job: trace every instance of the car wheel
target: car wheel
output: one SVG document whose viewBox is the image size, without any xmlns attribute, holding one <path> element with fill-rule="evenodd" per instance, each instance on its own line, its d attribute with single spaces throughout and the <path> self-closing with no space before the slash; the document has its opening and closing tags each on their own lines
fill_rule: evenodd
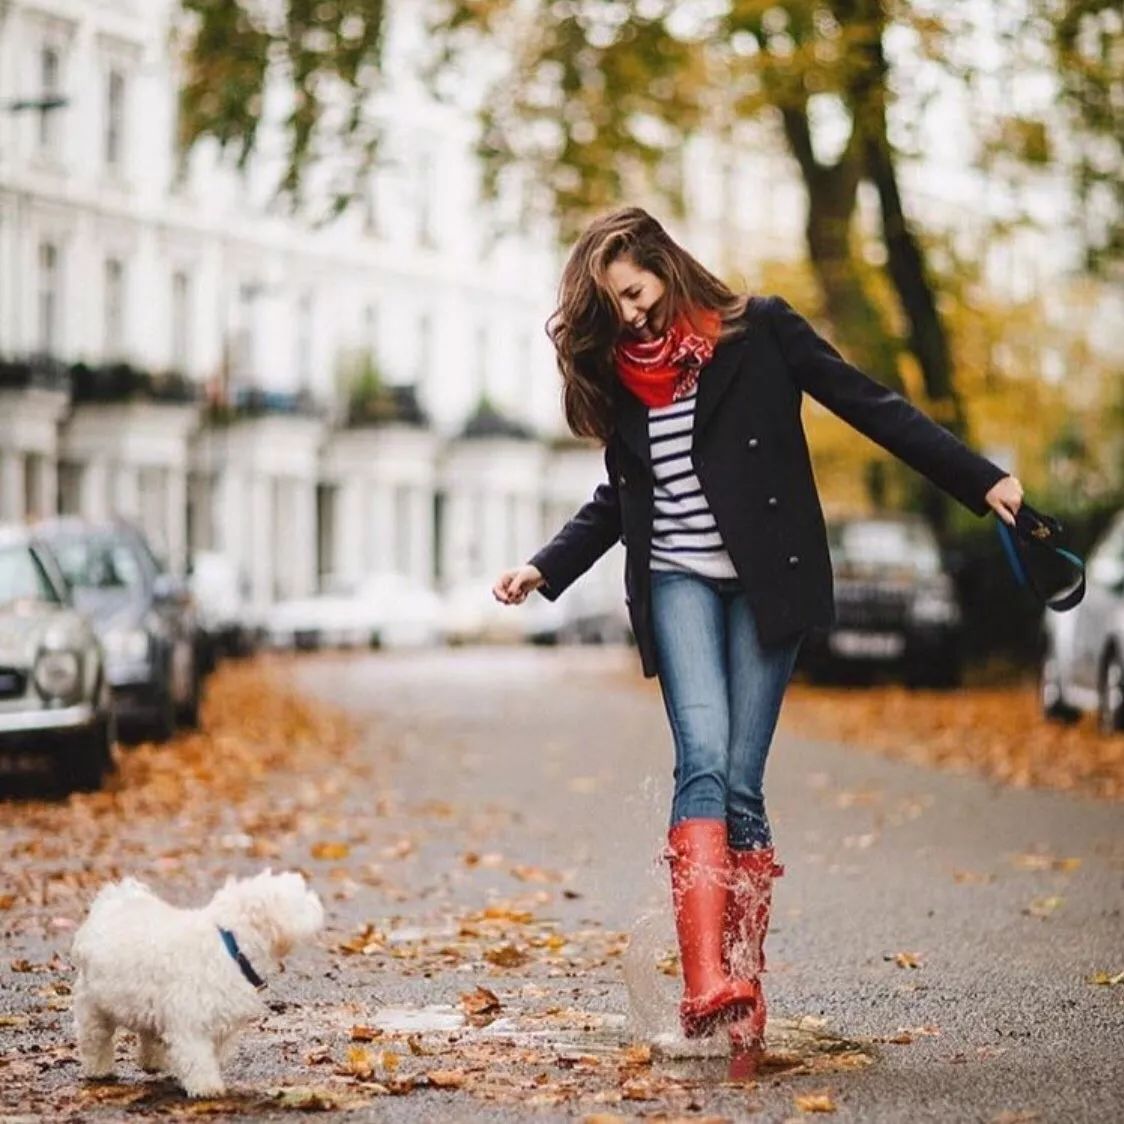
<svg viewBox="0 0 1124 1124">
<path fill-rule="evenodd" d="M 1124 658 L 1118 652 L 1110 652 L 1105 662 L 1100 678 L 1098 697 L 1098 724 L 1102 733 L 1108 735 L 1124 732 Z"/>
<path fill-rule="evenodd" d="M 66 761 L 64 780 L 71 791 L 90 792 L 100 789 L 106 774 L 113 766 L 112 750 L 114 739 L 114 728 L 111 720 L 107 717 L 96 724 L 90 734 L 73 746 Z"/>
<path fill-rule="evenodd" d="M 163 742 L 170 740 L 174 735 L 176 730 L 176 705 L 169 688 L 158 700 L 158 709 L 149 726 L 148 732 L 152 741 Z"/>
<path fill-rule="evenodd" d="M 1079 719 L 1080 711 L 1065 702 L 1063 693 L 1057 657 L 1048 652 L 1041 662 L 1039 674 L 1039 697 L 1043 715 L 1047 720 L 1067 724 L 1073 724 Z"/>
<path fill-rule="evenodd" d="M 201 687 L 201 670 L 197 655 L 193 662 L 191 681 L 191 691 L 187 700 L 176 709 L 176 717 L 179 724 L 190 729 L 198 728 L 200 719 Z"/>
</svg>

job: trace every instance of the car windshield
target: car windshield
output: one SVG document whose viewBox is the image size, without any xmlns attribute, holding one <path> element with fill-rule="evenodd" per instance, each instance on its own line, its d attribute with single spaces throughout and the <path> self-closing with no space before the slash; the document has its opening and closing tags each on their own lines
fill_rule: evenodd
<svg viewBox="0 0 1124 1124">
<path fill-rule="evenodd" d="M 922 524 L 888 521 L 866 521 L 837 524 L 829 528 L 829 546 L 833 564 L 837 570 L 860 569 L 884 569 L 907 570 L 923 575 L 936 575 L 941 569 L 939 550 L 931 532 Z"/>
<path fill-rule="evenodd" d="M 52 544 L 54 551 L 64 575 L 73 587 L 84 589 L 111 590 L 135 589 L 143 585 L 143 574 L 139 559 L 125 542 L 114 538 L 92 536 L 70 539 Z"/>
<path fill-rule="evenodd" d="M 41 564 L 30 549 L 21 546 L 0 549 L 0 604 L 9 604 L 13 602 L 28 600 L 60 604 L 61 600 L 57 590 L 53 586 Z"/>
</svg>

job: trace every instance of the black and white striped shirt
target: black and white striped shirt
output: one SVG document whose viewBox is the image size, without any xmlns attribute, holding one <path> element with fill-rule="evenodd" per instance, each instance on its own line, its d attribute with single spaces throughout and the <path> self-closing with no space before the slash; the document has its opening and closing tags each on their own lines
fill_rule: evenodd
<svg viewBox="0 0 1124 1124">
<path fill-rule="evenodd" d="M 654 504 L 650 566 L 654 570 L 689 570 L 711 578 L 731 578 L 737 575 L 693 468 L 691 458 L 693 421 L 697 396 L 696 391 L 668 406 L 649 408 L 648 423 L 654 481 Z"/>
</svg>

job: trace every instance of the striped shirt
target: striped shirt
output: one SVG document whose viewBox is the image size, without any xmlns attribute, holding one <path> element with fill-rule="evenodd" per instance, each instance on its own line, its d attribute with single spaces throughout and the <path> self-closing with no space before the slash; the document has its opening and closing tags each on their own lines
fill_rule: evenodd
<svg viewBox="0 0 1124 1124">
<path fill-rule="evenodd" d="M 648 424 L 654 482 L 654 502 L 650 567 L 654 570 L 689 570 L 711 578 L 737 577 L 731 558 L 726 550 L 691 460 L 692 434 L 697 395 L 696 391 L 668 406 L 649 409 Z"/>
</svg>

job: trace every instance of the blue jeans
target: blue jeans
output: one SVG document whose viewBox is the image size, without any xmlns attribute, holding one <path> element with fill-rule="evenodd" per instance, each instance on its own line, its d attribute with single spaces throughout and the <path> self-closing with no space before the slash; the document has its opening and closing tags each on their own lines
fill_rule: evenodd
<svg viewBox="0 0 1124 1124">
<path fill-rule="evenodd" d="M 659 680 L 675 743 L 675 787 L 671 816 L 671 826 L 687 818 L 725 819 L 731 848 L 748 850 L 772 846 L 771 832 L 765 809 L 762 783 L 768 752 L 802 637 L 768 649 L 761 646 L 747 599 L 736 579 L 710 579 L 689 572 L 651 571 L 652 616 Z"/>
</svg>

